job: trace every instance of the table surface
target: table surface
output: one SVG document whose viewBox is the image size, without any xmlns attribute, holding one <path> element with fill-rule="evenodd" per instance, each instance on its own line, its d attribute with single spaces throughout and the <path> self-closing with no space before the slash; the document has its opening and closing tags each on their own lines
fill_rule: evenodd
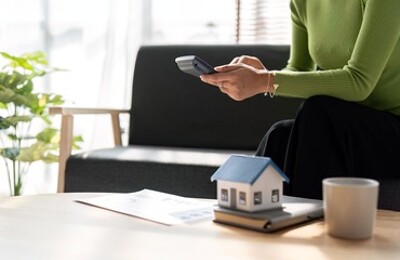
<svg viewBox="0 0 400 260">
<path fill-rule="evenodd" d="M 105 195 L 104 193 L 63 193 L 59 194 L 33 195 L 0 199 L 0 259 L 75 259 L 223 259 L 384 259 L 400 259 L 400 212 L 386 211 L 379 211 L 373 237 L 367 240 L 355 241 L 337 239 L 326 234 L 324 221 L 317 221 L 271 234 L 263 233 L 215 223 L 211 221 L 204 221 L 197 223 L 172 226 L 166 226 L 118 213 L 78 203 L 73 200 Z"/>
</svg>

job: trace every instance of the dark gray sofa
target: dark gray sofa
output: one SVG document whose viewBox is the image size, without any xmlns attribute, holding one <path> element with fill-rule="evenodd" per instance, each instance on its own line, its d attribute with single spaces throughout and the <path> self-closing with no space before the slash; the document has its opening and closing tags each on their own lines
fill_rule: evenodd
<svg viewBox="0 0 400 260">
<path fill-rule="evenodd" d="M 289 46 L 247 45 L 176 45 L 174 46 L 144 46 L 139 49 L 135 65 L 132 96 L 132 108 L 130 112 L 129 145 L 84 152 L 69 157 L 66 164 L 65 185 L 65 192 L 131 192 L 147 188 L 184 196 L 210 198 L 215 198 L 216 190 L 215 183 L 210 182 L 210 177 L 214 172 L 227 158 L 231 154 L 253 154 L 266 131 L 275 121 L 294 117 L 301 100 L 288 98 L 270 98 L 262 95 L 240 102 L 234 101 L 214 87 L 202 83 L 199 79 L 181 72 L 174 62 L 176 56 L 191 54 L 196 54 L 206 60 L 212 65 L 227 64 L 233 57 L 243 54 L 258 56 L 270 70 L 285 67 L 289 53 Z M 400 210 L 400 183 L 397 179 L 382 182 L 382 188 L 386 193 L 381 196 L 380 207 Z"/>
</svg>

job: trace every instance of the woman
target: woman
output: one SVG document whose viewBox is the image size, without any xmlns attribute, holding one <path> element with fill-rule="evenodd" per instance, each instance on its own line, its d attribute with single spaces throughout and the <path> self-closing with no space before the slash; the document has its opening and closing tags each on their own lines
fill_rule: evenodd
<svg viewBox="0 0 400 260">
<path fill-rule="evenodd" d="M 200 76 L 203 81 L 216 86 L 232 98 L 239 101 L 261 93 L 286 97 L 297 97 L 306 99 L 294 120 L 279 122 L 270 129 L 262 141 L 256 154 L 270 157 L 282 166 L 291 179 L 291 184 L 286 189 L 286 194 L 314 198 L 322 198 L 322 178 L 342 175 L 367 177 L 376 179 L 399 176 L 400 169 L 400 0 L 292 0 L 290 4 L 293 24 L 291 52 L 287 67 L 281 71 L 268 71 L 257 57 L 243 56 L 234 58 L 230 64 L 217 67 L 218 74 Z"/>
</svg>

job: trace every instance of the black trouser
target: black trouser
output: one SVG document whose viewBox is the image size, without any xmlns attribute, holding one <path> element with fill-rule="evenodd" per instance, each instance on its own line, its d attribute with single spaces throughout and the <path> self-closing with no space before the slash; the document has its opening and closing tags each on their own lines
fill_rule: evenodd
<svg viewBox="0 0 400 260">
<path fill-rule="evenodd" d="M 258 147 L 256 155 L 271 157 L 275 163 L 281 167 L 290 179 L 290 183 L 284 185 L 284 193 L 288 195 L 322 199 L 322 179 L 335 176 L 347 176 L 366 177 L 376 179 L 400 176 L 400 117 L 389 113 L 380 111 L 361 105 L 326 96 L 315 96 L 305 101 L 300 108 L 295 120 L 286 120 L 276 123 L 266 134 Z"/>
</svg>

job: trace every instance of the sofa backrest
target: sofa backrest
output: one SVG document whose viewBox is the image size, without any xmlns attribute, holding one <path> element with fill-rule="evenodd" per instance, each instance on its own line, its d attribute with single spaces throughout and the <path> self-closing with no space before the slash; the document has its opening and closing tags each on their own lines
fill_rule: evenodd
<svg viewBox="0 0 400 260">
<path fill-rule="evenodd" d="M 251 45 L 165 45 L 161 46 L 142 46 L 137 54 L 133 84 L 129 144 L 200 148 L 246 150 L 255 150 L 259 142 L 269 127 L 276 121 L 294 117 L 301 100 L 288 98 L 272 98 L 261 95 L 239 102 L 230 99 L 227 95 L 220 92 L 218 88 L 203 83 L 200 79 L 182 72 L 178 68 L 174 60 L 177 56 L 195 54 L 214 66 L 228 63 L 235 57 L 243 54 L 256 56 L 260 58 L 268 69 L 281 69 L 286 65 L 289 54 L 289 46 Z"/>
</svg>

